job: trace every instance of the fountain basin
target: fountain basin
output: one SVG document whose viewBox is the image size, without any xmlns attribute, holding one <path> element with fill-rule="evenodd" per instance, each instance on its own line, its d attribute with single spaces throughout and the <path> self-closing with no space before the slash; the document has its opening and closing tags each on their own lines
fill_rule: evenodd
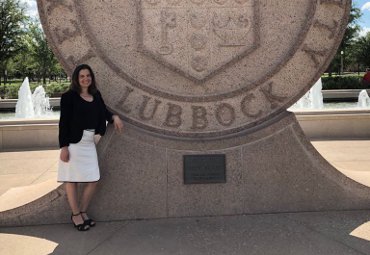
<svg viewBox="0 0 370 255">
<path fill-rule="evenodd" d="M 362 89 L 343 89 L 339 90 L 322 90 L 322 94 L 323 96 L 324 102 L 339 101 L 347 101 L 345 102 L 351 101 L 355 101 L 357 102 L 359 94 L 360 93 Z M 367 93 L 370 94 L 370 89 L 366 89 Z"/>
<path fill-rule="evenodd" d="M 370 139 L 370 109 L 343 109 L 341 110 L 325 109 L 323 110 L 308 110 L 296 111 L 294 112 L 297 119 L 307 137 L 311 140 L 325 140 L 366 139 Z"/>
<path fill-rule="evenodd" d="M 26 119 L 0 120 L 0 151 L 4 151 L 21 150 L 35 148 L 39 149 L 46 148 L 58 148 L 58 124 L 59 120 L 55 118 L 51 119 Z"/>
<path fill-rule="evenodd" d="M 311 140 L 321 140 L 360 139 L 370 139 L 370 109 L 347 109 L 339 110 L 325 109 L 323 110 L 305 110 L 293 111 L 305 134 Z M 35 148 L 39 149 L 46 148 L 58 148 L 58 119 L 54 118 L 48 119 L 38 119 L 0 120 L 0 151 L 24 150 L 25 149 Z"/>
</svg>

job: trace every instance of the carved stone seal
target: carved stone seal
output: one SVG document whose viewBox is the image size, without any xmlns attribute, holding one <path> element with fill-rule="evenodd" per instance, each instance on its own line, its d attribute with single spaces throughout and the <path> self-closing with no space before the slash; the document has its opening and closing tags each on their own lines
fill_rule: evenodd
<svg viewBox="0 0 370 255">
<path fill-rule="evenodd" d="M 218 137 L 256 126 L 271 118 L 287 108 L 308 90 L 326 68 L 338 45 L 345 29 L 351 0 L 308 0 L 286 1 L 250 0 L 146 0 L 136 1 L 102 0 L 96 1 L 78 0 L 37 0 L 43 26 L 50 44 L 66 70 L 70 72 L 76 64 L 84 62 L 90 64 L 96 72 L 99 87 L 109 106 L 129 122 L 143 129 L 178 137 Z"/>
</svg>

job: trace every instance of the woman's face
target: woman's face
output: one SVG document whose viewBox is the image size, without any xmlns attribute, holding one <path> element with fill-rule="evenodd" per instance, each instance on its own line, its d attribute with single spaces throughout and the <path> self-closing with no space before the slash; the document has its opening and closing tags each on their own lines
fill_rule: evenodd
<svg viewBox="0 0 370 255">
<path fill-rule="evenodd" d="M 78 79 L 80 84 L 81 88 L 88 88 L 91 84 L 92 78 L 89 70 L 87 69 L 84 69 L 80 70 Z"/>
</svg>

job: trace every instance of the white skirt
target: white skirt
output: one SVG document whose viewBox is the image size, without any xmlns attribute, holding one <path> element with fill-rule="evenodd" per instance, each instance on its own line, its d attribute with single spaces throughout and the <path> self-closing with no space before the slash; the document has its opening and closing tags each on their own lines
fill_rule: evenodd
<svg viewBox="0 0 370 255">
<path fill-rule="evenodd" d="M 94 141 L 94 136 L 95 132 L 93 131 L 84 130 L 83 135 L 81 141 L 75 144 L 71 143 L 68 148 L 69 152 L 69 162 L 64 162 L 59 159 L 58 175 L 57 180 L 59 182 L 97 182 L 100 178 L 100 174 L 97 155 L 96 148 Z"/>
</svg>

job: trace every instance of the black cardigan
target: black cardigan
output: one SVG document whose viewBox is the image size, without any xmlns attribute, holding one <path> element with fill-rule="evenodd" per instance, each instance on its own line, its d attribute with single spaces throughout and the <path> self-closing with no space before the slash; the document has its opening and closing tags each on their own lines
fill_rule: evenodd
<svg viewBox="0 0 370 255">
<path fill-rule="evenodd" d="M 60 110 L 59 133 L 59 144 L 60 148 L 67 146 L 71 143 L 77 143 L 81 140 L 83 133 L 83 124 L 81 118 L 81 113 L 78 106 L 81 104 L 81 100 L 83 100 L 77 92 L 72 90 L 69 90 L 62 95 L 60 103 L 61 110 Z M 97 100 L 99 111 L 95 114 L 98 114 L 98 125 L 95 129 L 95 134 L 99 134 L 103 136 L 106 130 L 106 121 L 112 123 L 113 119 L 112 118 L 113 114 L 107 109 L 103 99 L 99 91 L 93 96 L 94 100 Z"/>
</svg>

